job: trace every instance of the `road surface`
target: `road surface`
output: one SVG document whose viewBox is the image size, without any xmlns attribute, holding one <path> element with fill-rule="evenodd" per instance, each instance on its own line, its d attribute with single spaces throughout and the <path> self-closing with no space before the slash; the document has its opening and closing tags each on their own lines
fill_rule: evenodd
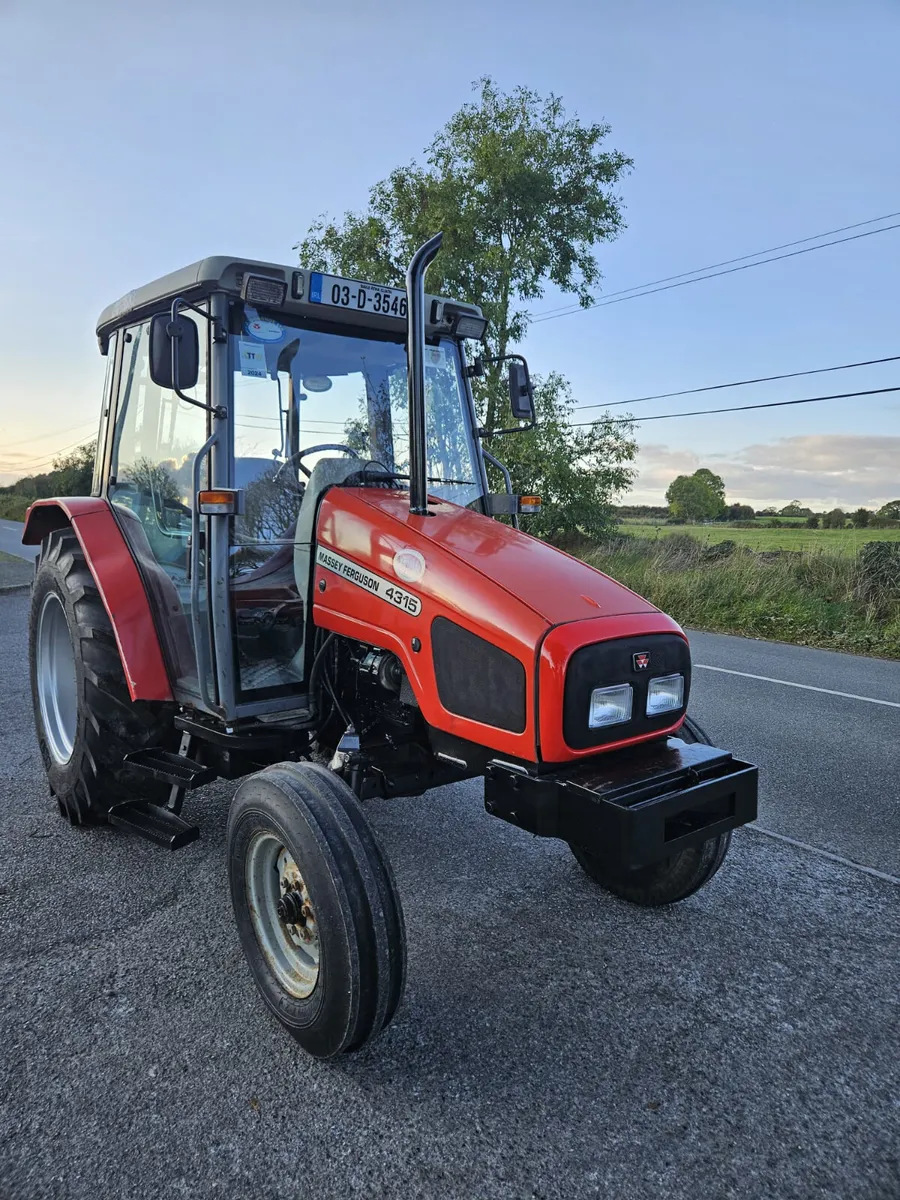
<svg viewBox="0 0 900 1200">
<path fill-rule="evenodd" d="M 672 910 L 637 910 L 594 889 L 563 846 L 532 838 L 484 813 L 475 783 L 369 807 L 392 856 L 407 917 L 411 961 L 406 1001 L 386 1035 L 359 1054 L 326 1066 L 307 1059 L 262 1009 L 237 946 L 223 861 L 225 819 L 234 784 L 216 784 L 189 798 L 202 830 L 201 841 L 174 856 L 109 829 L 74 831 L 55 816 L 32 735 L 25 652 L 26 596 L 0 597 L 0 1063 L 0 1197 L 269 1197 L 602 1198 L 896 1200 L 900 1193 L 900 1031 L 896 1003 L 900 961 L 897 806 L 900 665 L 698 633 L 692 640 L 698 665 L 692 708 L 716 740 L 762 765 L 761 827 L 835 856 L 750 830 L 738 831 L 726 865 L 710 886 Z"/>
<path fill-rule="evenodd" d="M 35 560 L 40 547 L 23 545 L 21 539 L 24 528 L 23 523 L 0 519 L 0 551 L 29 560 Z"/>
</svg>

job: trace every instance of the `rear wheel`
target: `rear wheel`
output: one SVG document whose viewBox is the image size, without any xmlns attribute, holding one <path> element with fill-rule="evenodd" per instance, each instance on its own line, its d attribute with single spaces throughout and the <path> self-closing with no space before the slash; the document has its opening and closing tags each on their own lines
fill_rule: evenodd
<svg viewBox="0 0 900 1200">
<path fill-rule="evenodd" d="M 75 533 L 69 528 L 52 532 L 43 542 L 32 593 L 29 634 L 31 682 L 37 739 L 51 789 L 61 812 L 75 825 L 103 821 L 112 803 L 152 792 L 153 784 L 141 788 L 123 784 L 116 775 L 127 752 L 161 742 L 172 723 L 168 706 L 131 702 L 111 625 Z"/>
<path fill-rule="evenodd" d="M 610 863 L 598 856 L 570 843 L 570 848 L 579 864 L 592 880 L 609 892 L 638 905 L 649 907 L 663 906 L 685 899 L 709 881 L 722 865 L 730 845 L 731 835 L 730 831 L 695 846 L 687 848 L 665 860 L 634 871 Z M 678 736 L 685 742 L 711 744 L 703 728 L 687 717 Z"/>
<path fill-rule="evenodd" d="M 244 781 L 235 795 L 229 817 L 227 839 L 231 894 L 241 944 L 261 996 L 273 1014 L 311 1055 L 325 1059 L 360 1047 L 388 1025 L 401 1001 L 405 977 L 405 935 L 401 905 L 391 870 L 375 835 L 356 798 L 344 782 L 318 763 L 282 763 L 268 768 Z"/>
</svg>

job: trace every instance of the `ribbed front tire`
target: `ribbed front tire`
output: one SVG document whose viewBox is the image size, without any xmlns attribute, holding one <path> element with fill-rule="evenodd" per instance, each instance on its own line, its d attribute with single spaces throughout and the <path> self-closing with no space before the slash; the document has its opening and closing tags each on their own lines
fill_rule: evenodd
<svg viewBox="0 0 900 1200">
<path fill-rule="evenodd" d="M 570 843 L 570 848 L 576 860 L 588 876 L 602 888 L 623 899 L 640 906 L 653 907 L 668 905 L 685 899 L 707 883 L 720 868 L 730 847 L 731 835 L 730 831 L 695 846 L 689 847 L 665 860 L 637 870 L 629 870 Z M 685 742 L 711 744 L 706 732 L 692 719 L 686 718 L 678 737 Z"/>
<path fill-rule="evenodd" d="M 402 908 L 389 864 L 358 801 L 344 782 L 318 763 L 283 763 L 267 768 L 242 782 L 233 800 L 227 830 L 228 865 L 233 906 L 241 945 L 265 1005 L 310 1055 L 323 1059 L 360 1048 L 389 1024 L 401 1000 L 405 978 L 406 947 Z"/>
</svg>

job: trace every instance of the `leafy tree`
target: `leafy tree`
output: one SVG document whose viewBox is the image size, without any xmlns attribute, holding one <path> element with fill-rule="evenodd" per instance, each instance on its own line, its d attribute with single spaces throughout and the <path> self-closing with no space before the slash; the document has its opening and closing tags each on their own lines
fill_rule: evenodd
<svg viewBox="0 0 900 1200">
<path fill-rule="evenodd" d="M 861 507 L 852 514 L 852 521 L 855 528 L 864 528 L 868 526 L 872 515 L 866 508 Z"/>
<path fill-rule="evenodd" d="M 877 516 L 891 520 L 900 520 L 900 499 L 889 502 L 883 505 L 878 511 Z"/>
<path fill-rule="evenodd" d="M 725 512 L 725 519 L 729 521 L 752 521 L 756 515 L 752 506 L 736 503 L 729 506 Z"/>
<path fill-rule="evenodd" d="M 826 529 L 843 529 L 846 525 L 846 514 L 841 508 L 836 508 L 822 516 L 822 527 Z"/>
<path fill-rule="evenodd" d="M 595 251 L 599 243 L 613 239 L 624 225 L 615 187 L 632 162 L 620 151 L 603 149 L 610 127 L 602 123 L 586 124 L 566 113 L 558 96 L 542 97 L 524 86 L 504 94 L 489 77 L 476 83 L 477 99 L 460 107 L 426 149 L 423 162 L 400 167 L 370 189 L 367 209 L 338 218 L 319 217 L 296 247 L 304 266 L 396 286 L 403 285 L 406 267 L 415 249 L 438 229 L 444 232 L 443 250 L 428 271 L 427 289 L 480 304 L 489 322 L 485 345 L 489 357 L 502 356 L 523 337 L 528 325 L 527 304 L 543 296 L 548 283 L 589 306 L 601 275 Z M 561 445 L 568 447 L 568 481 L 559 494 L 568 496 L 573 519 L 595 526 L 609 519 L 608 505 L 616 488 L 625 485 L 632 475 L 622 465 L 634 455 L 629 426 L 604 418 L 580 430 L 563 428 L 574 410 L 567 383 L 554 372 L 543 381 L 540 405 L 544 416 L 537 429 L 504 442 L 503 455 L 518 466 L 557 461 Z M 502 368 L 488 363 L 484 377 L 473 382 L 480 419 L 488 430 L 510 424 Z M 610 471 L 585 442 L 585 434 L 609 455 Z M 524 490 L 535 490 L 540 479 L 533 475 Z"/>
<path fill-rule="evenodd" d="M 803 507 L 799 500 L 792 500 L 789 504 L 783 507 L 780 511 L 779 515 L 786 517 L 807 517 L 811 515 L 811 510 L 807 507 Z"/>
<path fill-rule="evenodd" d="M 812 514 L 807 517 L 805 524 L 807 529 L 818 529 L 820 523 L 819 516 Z"/>
<path fill-rule="evenodd" d="M 672 516 L 678 519 L 690 521 L 713 520 L 725 510 L 724 497 L 725 485 L 721 478 L 705 468 L 699 468 L 692 476 L 680 475 L 672 482 L 666 492 L 666 499 L 669 503 Z"/>
<path fill-rule="evenodd" d="M 622 433 L 623 428 L 607 415 L 588 426 L 573 428 L 569 426 L 575 403 L 568 383 L 560 374 L 552 373 L 544 378 L 535 378 L 535 398 L 540 438 L 518 434 L 503 439 L 502 457 L 511 473 L 513 491 L 521 494 L 538 493 L 542 500 L 540 512 L 527 520 L 527 531 L 548 540 L 559 540 L 567 533 L 577 530 L 589 537 L 601 536 L 615 522 L 610 497 L 629 486 L 635 472 L 629 465 L 636 453 L 636 444 Z"/>
</svg>

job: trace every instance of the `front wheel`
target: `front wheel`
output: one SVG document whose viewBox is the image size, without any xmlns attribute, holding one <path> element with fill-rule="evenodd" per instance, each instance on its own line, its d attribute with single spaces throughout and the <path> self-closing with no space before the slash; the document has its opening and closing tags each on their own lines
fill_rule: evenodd
<svg viewBox="0 0 900 1200">
<path fill-rule="evenodd" d="M 280 763 L 243 781 L 232 802 L 227 831 L 228 863 L 232 900 L 241 944 L 257 986 L 268 1008 L 310 1054 L 323 1060 L 360 1047 L 387 1026 L 399 1005 L 405 981 L 405 935 L 401 905 L 392 873 L 374 833 L 355 796 L 343 781 L 318 763 Z"/>
<path fill-rule="evenodd" d="M 731 831 L 707 840 L 698 846 L 689 847 L 658 863 L 634 870 L 611 864 L 602 858 L 571 843 L 570 847 L 576 860 L 590 878 L 604 889 L 632 903 L 646 907 L 664 906 L 685 899 L 709 881 L 721 866 L 730 847 Z M 712 744 L 702 727 L 687 717 L 678 735 L 684 742 Z"/>
</svg>

